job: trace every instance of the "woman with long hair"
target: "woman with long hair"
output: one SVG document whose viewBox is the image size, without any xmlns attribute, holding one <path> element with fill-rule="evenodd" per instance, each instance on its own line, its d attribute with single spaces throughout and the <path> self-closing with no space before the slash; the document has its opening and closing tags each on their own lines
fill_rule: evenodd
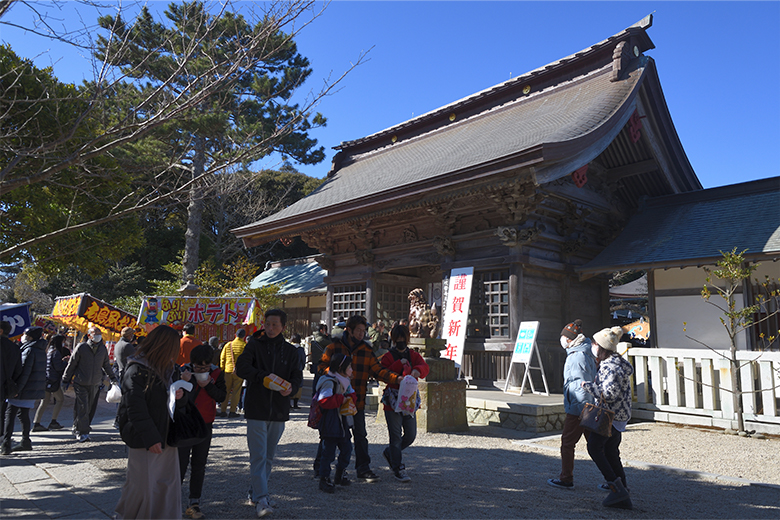
<svg viewBox="0 0 780 520">
<path fill-rule="evenodd" d="M 128 358 L 128 365 L 122 383 L 122 397 L 117 416 L 122 439 L 128 446 L 127 476 L 120 499 L 116 507 L 117 518 L 181 518 L 181 484 L 179 470 L 178 448 L 166 445 L 169 424 L 171 420 L 167 405 L 169 389 L 174 379 L 178 377 L 174 362 L 178 355 L 180 346 L 178 333 L 172 327 L 161 325 L 151 331 L 142 343 L 137 347 L 135 355 Z M 183 398 L 184 391 L 180 389 L 176 392 L 176 400 Z"/>
<path fill-rule="evenodd" d="M 588 452 L 607 482 L 606 486 L 610 492 L 603 502 L 603 506 L 627 509 L 632 509 L 632 504 L 627 486 L 626 477 L 620 458 L 619 448 L 622 435 L 631 416 L 631 382 L 630 378 L 633 373 L 633 366 L 618 353 L 619 340 L 623 332 L 619 326 L 597 332 L 593 337 L 593 343 L 597 348 L 595 353 L 598 364 L 598 371 L 594 382 L 585 381 L 581 383 L 582 387 L 596 398 L 596 405 L 615 412 L 610 436 L 604 436 L 591 431 L 587 439 Z"/>
<path fill-rule="evenodd" d="M 34 432 L 62 429 L 62 427 L 57 421 L 60 412 L 64 402 L 64 395 L 61 385 L 62 377 L 68 361 L 70 357 L 70 353 L 64 345 L 65 336 L 59 334 L 51 337 L 46 356 L 46 382 L 44 399 L 40 403 L 35 414 L 33 428 Z M 55 402 L 50 423 L 47 428 L 41 424 L 41 420 L 52 399 L 53 397 Z"/>
</svg>

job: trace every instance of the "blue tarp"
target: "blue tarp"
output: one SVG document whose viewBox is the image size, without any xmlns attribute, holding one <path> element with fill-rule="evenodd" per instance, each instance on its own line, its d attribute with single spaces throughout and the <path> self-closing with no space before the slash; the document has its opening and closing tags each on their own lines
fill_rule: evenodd
<svg viewBox="0 0 780 520">
<path fill-rule="evenodd" d="M 295 295 L 309 293 L 324 293 L 328 290 L 323 277 L 327 275 L 327 271 L 314 262 L 272 268 L 265 271 L 254 278 L 249 287 L 255 289 L 274 284 L 282 284 L 279 295 Z"/>
</svg>

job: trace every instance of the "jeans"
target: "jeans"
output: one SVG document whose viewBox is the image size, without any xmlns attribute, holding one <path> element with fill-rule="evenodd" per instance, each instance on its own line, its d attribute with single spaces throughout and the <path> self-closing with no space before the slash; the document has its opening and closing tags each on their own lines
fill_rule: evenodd
<svg viewBox="0 0 780 520">
<path fill-rule="evenodd" d="M 202 492 L 205 474 L 205 469 L 212 439 L 212 424 L 207 424 L 207 437 L 200 443 L 190 447 L 179 447 L 179 460 L 181 480 L 183 483 L 186 473 L 187 467 L 191 460 L 190 472 L 189 499 L 200 499 Z"/>
<path fill-rule="evenodd" d="M 584 433 L 588 439 L 589 433 L 580 426 L 579 416 L 571 414 L 566 414 L 561 437 L 561 471 L 559 478 L 562 482 L 573 483 L 573 472 L 575 456 L 575 447 Z"/>
<path fill-rule="evenodd" d="M 621 442 L 621 432 L 612 427 L 612 436 L 607 437 L 591 432 L 588 434 L 588 452 L 607 482 L 612 482 L 618 478 L 622 480 L 625 487 L 626 481 L 625 473 L 620 458 L 619 446 Z"/>
<path fill-rule="evenodd" d="M 352 450 L 351 437 L 348 429 L 345 436 L 340 438 L 323 438 L 320 443 L 322 447 L 319 471 L 320 478 L 326 478 L 330 476 L 331 470 L 331 464 L 335 458 L 335 451 L 338 446 L 339 452 L 338 461 L 336 465 L 337 470 L 344 470 L 349 464 Z"/>
<path fill-rule="evenodd" d="M 256 503 L 268 496 L 268 481 L 271 471 L 275 450 L 285 428 L 285 423 L 278 421 L 267 421 L 247 419 L 247 442 L 250 454 L 250 476 L 252 499 Z"/>
<path fill-rule="evenodd" d="M 389 445 L 386 450 L 389 455 L 393 471 L 397 471 L 404 468 L 402 461 L 402 451 L 413 443 L 416 437 L 417 430 L 416 419 L 416 415 L 405 415 L 401 413 L 390 410 L 384 410 L 389 436 Z"/>
<path fill-rule="evenodd" d="M 92 385 L 86 386 L 73 383 L 73 386 L 76 398 L 74 409 L 74 417 L 73 426 L 76 434 L 88 434 L 90 431 L 90 426 L 95 414 L 99 395 L 99 385 Z"/>
<path fill-rule="evenodd" d="M 366 427 L 365 410 L 358 410 L 356 415 L 353 416 L 354 422 L 353 433 L 354 431 L 355 467 L 358 476 L 370 470 L 371 459 L 368 452 L 368 444 Z"/>
</svg>

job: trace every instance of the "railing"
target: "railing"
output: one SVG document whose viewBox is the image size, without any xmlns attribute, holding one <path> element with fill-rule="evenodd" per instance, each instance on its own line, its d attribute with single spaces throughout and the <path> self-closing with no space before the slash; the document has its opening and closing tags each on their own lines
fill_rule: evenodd
<svg viewBox="0 0 780 520">
<path fill-rule="evenodd" d="M 635 417 L 667 422 L 729 428 L 736 428 L 736 416 L 731 388 L 731 364 L 724 356 L 729 357 L 728 351 L 714 352 L 707 349 L 673 349 L 631 348 L 627 355 L 634 367 L 634 398 L 633 413 Z M 743 393 L 742 399 L 746 429 L 767 433 L 780 434 L 780 387 L 780 352 L 766 352 L 739 351 L 736 356 L 741 365 L 739 376 Z"/>
</svg>

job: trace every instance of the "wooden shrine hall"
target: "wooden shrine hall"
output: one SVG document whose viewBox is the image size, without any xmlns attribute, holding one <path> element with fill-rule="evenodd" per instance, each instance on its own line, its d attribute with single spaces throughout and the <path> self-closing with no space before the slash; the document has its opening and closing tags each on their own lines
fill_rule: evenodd
<svg viewBox="0 0 780 520">
<path fill-rule="evenodd" d="M 491 385 L 506 378 L 517 329 L 522 321 L 540 321 L 538 342 L 550 388 L 560 392 L 565 353 L 559 344 L 559 334 L 564 324 L 581 317 L 587 336 L 610 324 L 608 279 L 602 276 L 581 280 L 574 270 L 595 258 L 621 231 L 644 197 L 675 194 L 702 189 L 680 143 L 667 107 L 653 59 L 644 53 L 655 47 L 647 33 L 652 24 L 652 14 L 636 24 L 584 50 L 420 116 L 360 139 L 341 143 L 325 182 L 306 198 L 266 218 L 231 231 L 249 247 L 298 236 L 321 253 L 317 260 L 327 271 L 327 314 L 331 326 L 337 317 L 360 313 L 370 321 L 404 319 L 409 313 L 408 293 L 419 286 L 440 310 L 442 294 L 451 268 L 475 267 L 463 371 L 474 383 Z"/>
</svg>

